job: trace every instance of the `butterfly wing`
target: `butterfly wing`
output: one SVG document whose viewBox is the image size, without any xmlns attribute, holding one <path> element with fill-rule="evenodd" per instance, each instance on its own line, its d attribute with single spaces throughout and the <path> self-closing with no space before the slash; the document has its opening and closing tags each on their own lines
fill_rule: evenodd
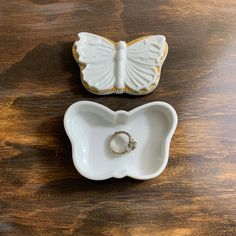
<svg viewBox="0 0 236 236">
<path fill-rule="evenodd" d="M 164 62 L 167 52 L 167 45 L 165 37 L 161 35 L 157 35 L 153 36 L 149 36 L 144 38 L 140 40 L 136 43 L 131 44 L 127 49 L 127 55 L 126 74 L 125 83 L 128 88 L 135 92 L 140 92 L 141 89 L 145 91 L 153 87 L 154 89 L 157 85 L 159 80 L 160 74 L 160 70 L 163 62 Z"/>
<path fill-rule="evenodd" d="M 79 40 L 75 42 L 76 50 L 77 54 L 79 55 L 78 62 L 82 64 L 82 68 L 83 80 L 87 83 L 89 87 L 95 89 L 95 91 L 104 90 L 109 90 L 113 88 L 115 83 L 114 72 L 114 59 L 116 51 L 115 47 L 113 43 L 100 36 L 94 34 L 82 32 L 78 34 Z"/>
</svg>

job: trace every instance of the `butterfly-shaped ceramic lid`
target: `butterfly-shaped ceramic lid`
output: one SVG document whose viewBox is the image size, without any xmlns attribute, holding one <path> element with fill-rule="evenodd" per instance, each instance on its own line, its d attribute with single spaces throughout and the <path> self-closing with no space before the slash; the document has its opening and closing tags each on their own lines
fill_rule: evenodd
<svg viewBox="0 0 236 236">
<path fill-rule="evenodd" d="M 78 34 L 78 39 L 73 46 L 73 55 L 81 70 L 81 79 L 83 84 L 87 90 L 95 94 L 104 95 L 115 93 L 119 94 L 124 93 L 135 95 L 143 95 L 149 93 L 154 90 L 157 86 L 160 78 L 162 65 L 168 53 L 168 47 L 165 36 L 159 35 L 152 35 L 139 38 L 128 43 L 121 41 L 116 43 L 103 37 L 90 33 L 82 32 Z"/>
</svg>

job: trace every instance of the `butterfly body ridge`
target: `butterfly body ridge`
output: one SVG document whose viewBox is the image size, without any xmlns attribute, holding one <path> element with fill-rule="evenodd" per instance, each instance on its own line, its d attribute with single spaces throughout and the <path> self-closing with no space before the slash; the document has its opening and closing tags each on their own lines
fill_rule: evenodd
<svg viewBox="0 0 236 236">
<path fill-rule="evenodd" d="M 115 86 L 117 89 L 117 93 L 123 93 L 123 92 L 125 88 L 125 73 L 126 69 L 127 51 L 127 47 L 126 42 L 123 41 L 119 41 L 116 46 L 116 54 L 115 59 L 117 63 L 116 62 L 116 67 L 114 68 L 115 72 Z"/>
</svg>

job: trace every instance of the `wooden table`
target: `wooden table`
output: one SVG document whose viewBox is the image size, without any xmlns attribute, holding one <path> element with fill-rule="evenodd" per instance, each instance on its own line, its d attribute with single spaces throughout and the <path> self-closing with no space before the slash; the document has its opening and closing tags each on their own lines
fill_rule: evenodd
<svg viewBox="0 0 236 236">
<path fill-rule="evenodd" d="M 217 0 L 201 1 L 173 0 L 167 1 L 125 0 L 121 1 L 109 0 L 97 1 L 89 0 L 11 0 L 0 0 L 0 138 L 1 209 L 0 232 L 4 235 L 136 235 L 194 235 L 198 236 L 219 235 L 236 235 L 236 78 L 236 0 Z M 168 166 L 161 176 L 149 181 L 137 181 L 127 178 L 118 180 L 114 179 L 100 182 L 89 181 L 78 174 L 72 163 L 70 143 L 63 128 L 63 115 L 69 105 L 79 100 L 89 100 L 104 104 L 114 110 L 123 109 L 129 110 L 137 106 L 156 100 L 166 101 L 175 107 L 179 117 L 179 124 L 172 141 Z M 139 98 L 125 95 L 97 96 L 91 94 L 84 89 L 80 81 L 78 67 L 72 58 L 71 47 L 79 31 L 86 31 L 96 33 L 117 41 L 122 39 L 128 41 L 141 36 L 151 34 L 161 34 L 166 35 L 170 50 L 162 72 L 161 80 L 157 89 L 151 94 Z"/>
</svg>

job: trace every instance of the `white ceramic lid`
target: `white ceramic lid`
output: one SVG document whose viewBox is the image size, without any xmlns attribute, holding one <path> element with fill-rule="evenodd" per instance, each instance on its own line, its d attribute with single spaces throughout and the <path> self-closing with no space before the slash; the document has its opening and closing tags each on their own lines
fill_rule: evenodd
<svg viewBox="0 0 236 236">
<path fill-rule="evenodd" d="M 114 42 L 101 36 L 85 32 L 78 33 L 78 40 L 75 41 L 72 51 L 75 59 L 79 65 L 81 70 L 81 79 L 83 84 L 87 90 L 93 93 L 101 95 L 105 95 L 113 93 L 119 94 L 126 93 L 133 95 L 143 95 L 149 93 L 154 90 L 157 86 L 160 78 L 162 65 L 168 53 L 168 47 L 165 36 L 161 35 L 150 35 L 139 38 L 127 43 L 124 41 Z"/>
</svg>

